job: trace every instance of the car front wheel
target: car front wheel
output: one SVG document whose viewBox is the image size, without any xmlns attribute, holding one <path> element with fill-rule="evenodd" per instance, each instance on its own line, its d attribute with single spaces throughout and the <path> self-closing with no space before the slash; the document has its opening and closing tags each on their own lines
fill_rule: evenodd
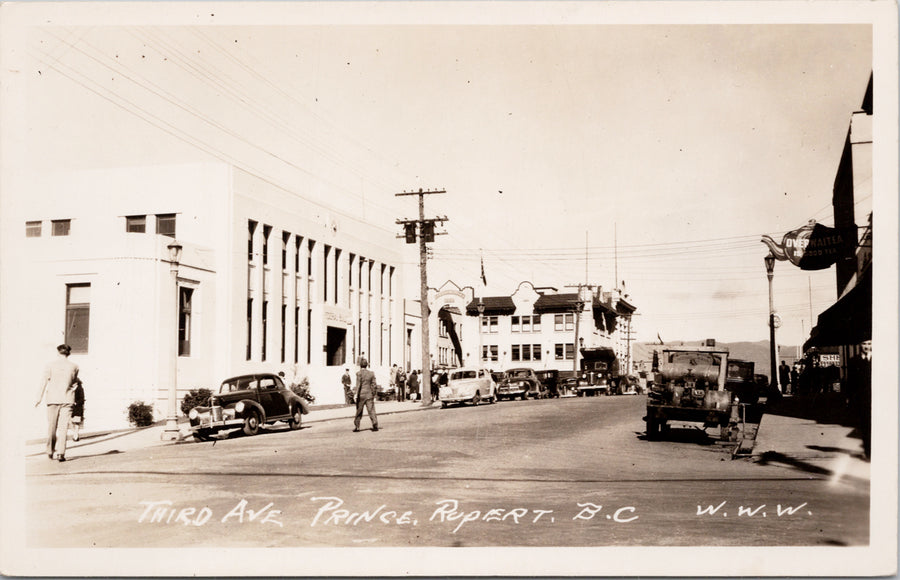
<svg viewBox="0 0 900 580">
<path fill-rule="evenodd" d="M 246 435 L 250 436 L 255 435 L 259 432 L 260 424 L 260 417 L 257 411 L 251 411 L 244 421 L 243 427 L 243 431 Z"/>
<path fill-rule="evenodd" d="M 480 404 L 481 400 L 480 392 L 476 392 L 471 401 L 473 405 L 477 405 L 476 406 Z"/>
</svg>

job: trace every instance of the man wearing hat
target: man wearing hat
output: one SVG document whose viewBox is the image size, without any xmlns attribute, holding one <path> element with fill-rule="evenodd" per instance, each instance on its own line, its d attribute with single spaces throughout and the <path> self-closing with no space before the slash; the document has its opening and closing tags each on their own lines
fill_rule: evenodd
<svg viewBox="0 0 900 580">
<path fill-rule="evenodd" d="M 68 359 L 72 348 L 66 344 L 62 344 L 57 347 L 58 354 L 56 359 L 47 365 L 42 378 L 38 395 L 35 403 L 35 407 L 39 406 L 46 392 L 46 402 L 48 417 L 48 431 L 47 454 L 51 459 L 55 458 L 59 461 L 65 461 L 65 455 L 67 439 L 67 432 L 75 397 L 75 388 L 80 382 L 78 375 L 79 367 Z"/>
</svg>

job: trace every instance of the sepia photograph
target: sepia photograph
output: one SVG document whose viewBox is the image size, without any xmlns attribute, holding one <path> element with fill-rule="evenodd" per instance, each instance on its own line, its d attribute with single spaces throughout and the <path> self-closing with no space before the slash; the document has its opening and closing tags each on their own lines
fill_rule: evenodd
<svg viewBox="0 0 900 580">
<path fill-rule="evenodd" d="M 344 576 L 720 576 L 888 576 L 897 574 L 898 342 L 898 12 L 895 0 L 814 2 L 377 1 L 311 2 L 3 2 L 0 6 L 0 416 L 3 462 L 0 574 L 37 577 Z"/>
</svg>

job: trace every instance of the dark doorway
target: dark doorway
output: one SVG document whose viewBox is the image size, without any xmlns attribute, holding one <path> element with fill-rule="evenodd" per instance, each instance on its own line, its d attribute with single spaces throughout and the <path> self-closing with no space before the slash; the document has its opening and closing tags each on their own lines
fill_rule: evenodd
<svg viewBox="0 0 900 580">
<path fill-rule="evenodd" d="M 326 362 L 327 366 L 337 366 L 345 364 L 346 338 L 347 333 L 346 329 L 328 326 L 327 329 Z"/>
</svg>

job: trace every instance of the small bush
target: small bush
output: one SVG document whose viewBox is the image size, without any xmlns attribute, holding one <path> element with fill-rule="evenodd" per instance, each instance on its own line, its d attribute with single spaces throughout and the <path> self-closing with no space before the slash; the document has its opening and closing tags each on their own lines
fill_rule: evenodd
<svg viewBox="0 0 900 580">
<path fill-rule="evenodd" d="M 184 396 L 180 407 L 183 414 L 186 416 L 192 408 L 199 406 L 208 406 L 210 402 L 210 398 L 212 394 L 211 389 L 201 388 L 199 389 L 192 389 Z"/>
<path fill-rule="evenodd" d="M 152 406 L 141 401 L 135 401 L 128 406 L 128 418 L 130 423 L 136 427 L 146 427 L 153 424 L 153 408 Z"/>
<path fill-rule="evenodd" d="M 296 394 L 301 395 L 309 389 L 309 381 L 308 377 L 303 377 L 298 383 L 290 384 L 289 389 Z"/>
</svg>

